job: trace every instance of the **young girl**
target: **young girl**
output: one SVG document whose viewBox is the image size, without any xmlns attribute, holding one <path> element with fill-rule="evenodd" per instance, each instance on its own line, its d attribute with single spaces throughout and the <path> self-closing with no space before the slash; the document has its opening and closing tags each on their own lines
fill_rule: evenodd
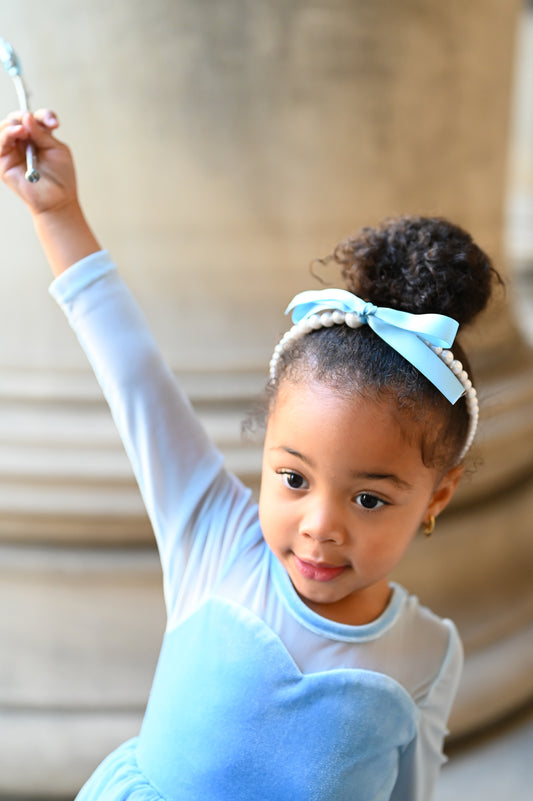
<svg viewBox="0 0 533 801">
<path fill-rule="evenodd" d="M 168 625 L 141 733 L 111 754 L 88 781 L 77 799 L 166 801 L 429 801 L 442 760 L 442 743 L 461 668 L 462 650 L 454 624 L 435 616 L 389 577 L 421 527 L 428 534 L 455 491 L 477 422 L 477 400 L 460 346 L 449 352 L 458 323 L 466 324 L 487 304 L 494 272 L 487 258 L 464 231 L 440 219 L 400 218 L 340 243 L 331 258 L 340 265 L 347 289 L 301 293 L 291 304 L 295 325 L 275 349 L 270 367 L 267 422 L 259 506 L 235 476 L 229 474 L 159 354 L 138 307 L 86 223 L 77 200 L 73 165 L 68 149 L 52 135 L 58 121 L 51 112 L 12 115 L 0 125 L 0 168 L 3 179 L 27 204 L 56 278 L 50 291 L 64 309 L 101 383 L 134 469 L 155 532 L 163 566 Z M 30 140 L 38 147 L 40 182 L 25 182 L 24 145 Z"/>
</svg>

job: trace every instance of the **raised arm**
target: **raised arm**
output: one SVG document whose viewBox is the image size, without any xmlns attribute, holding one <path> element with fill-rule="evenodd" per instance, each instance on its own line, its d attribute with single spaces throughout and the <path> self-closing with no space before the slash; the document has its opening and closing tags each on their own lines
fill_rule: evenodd
<svg viewBox="0 0 533 801">
<path fill-rule="evenodd" d="M 217 564 L 221 570 L 232 544 L 233 530 L 223 522 L 247 503 L 248 495 L 222 468 L 222 458 L 204 430 L 159 351 L 142 312 L 89 227 L 78 203 L 74 166 L 69 148 L 53 136 L 58 121 L 51 112 L 37 112 L 34 116 L 14 114 L 0 124 L 0 177 L 28 205 L 39 237 L 56 278 L 50 290 L 64 310 L 92 366 L 108 402 L 137 479 L 159 545 L 165 580 L 165 591 L 170 624 L 182 610 L 182 595 L 192 600 L 216 578 Z M 25 144 L 30 138 L 38 151 L 40 180 L 32 184 L 25 179 Z M 208 514 L 198 513 L 209 495 Z"/>
<path fill-rule="evenodd" d="M 0 123 L 0 177 L 27 205 L 31 213 L 37 234 L 54 275 L 58 276 L 72 264 L 100 249 L 98 242 L 85 219 L 78 200 L 74 164 L 69 148 L 63 143 L 56 139 L 52 132 L 59 126 L 56 115 L 47 109 L 34 113 L 13 113 Z M 25 144 L 31 140 L 38 150 L 40 180 L 34 184 L 25 179 Z"/>
</svg>

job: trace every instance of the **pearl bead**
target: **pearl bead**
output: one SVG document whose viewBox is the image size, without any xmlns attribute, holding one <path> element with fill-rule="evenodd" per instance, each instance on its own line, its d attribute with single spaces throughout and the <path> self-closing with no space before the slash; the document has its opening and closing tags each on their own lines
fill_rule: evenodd
<svg viewBox="0 0 533 801">
<path fill-rule="evenodd" d="M 359 318 L 357 314 L 351 313 L 347 313 L 345 316 L 345 321 L 348 326 L 354 329 L 360 327 L 361 323 Z"/>
</svg>

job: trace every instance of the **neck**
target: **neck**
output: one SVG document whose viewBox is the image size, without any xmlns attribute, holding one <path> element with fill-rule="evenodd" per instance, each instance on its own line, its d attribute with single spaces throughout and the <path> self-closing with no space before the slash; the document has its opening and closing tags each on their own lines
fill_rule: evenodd
<svg viewBox="0 0 533 801">
<path fill-rule="evenodd" d="M 301 596 L 301 600 L 313 611 L 319 615 L 334 622 L 347 625 L 358 626 L 369 624 L 381 616 L 388 606 L 392 593 L 388 580 L 385 578 L 372 586 L 358 590 L 343 599 L 330 603 L 315 603 Z"/>
</svg>

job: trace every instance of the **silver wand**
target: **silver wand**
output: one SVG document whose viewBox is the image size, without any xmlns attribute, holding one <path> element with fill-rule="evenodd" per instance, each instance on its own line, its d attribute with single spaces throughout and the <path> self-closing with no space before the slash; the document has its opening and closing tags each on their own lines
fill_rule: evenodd
<svg viewBox="0 0 533 801">
<path fill-rule="evenodd" d="M 13 80 L 15 87 L 21 112 L 25 113 L 29 110 L 28 97 L 22 76 L 22 68 L 13 48 L 6 40 L 0 38 L 0 60 L 7 73 Z M 26 163 L 27 169 L 25 175 L 26 179 L 32 183 L 38 181 L 40 177 L 37 167 L 37 158 L 35 148 L 31 142 L 26 145 Z"/>
</svg>

